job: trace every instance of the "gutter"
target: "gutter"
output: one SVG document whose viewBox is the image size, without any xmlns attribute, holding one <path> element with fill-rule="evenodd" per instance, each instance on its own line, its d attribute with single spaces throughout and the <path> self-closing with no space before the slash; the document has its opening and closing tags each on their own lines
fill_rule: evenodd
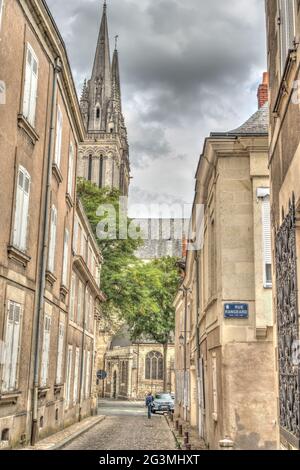
<svg viewBox="0 0 300 470">
<path fill-rule="evenodd" d="M 53 80 L 50 126 L 48 154 L 47 159 L 47 169 L 46 192 L 44 211 L 44 218 L 42 240 L 42 250 L 39 263 L 38 297 L 35 309 L 35 316 L 36 320 L 35 331 L 35 345 L 34 368 L 33 400 L 32 409 L 32 419 L 31 442 L 32 447 L 36 444 L 38 437 L 38 399 L 39 381 L 40 359 L 40 353 L 42 337 L 41 319 L 43 318 L 44 306 L 44 299 L 46 272 L 47 266 L 49 237 L 50 215 L 51 177 L 52 179 L 52 159 L 54 147 L 55 136 L 56 114 L 55 110 L 57 100 L 58 76 L 61 71 L 61 61 L 58 56 L 55 61 Z"/>
</svg>

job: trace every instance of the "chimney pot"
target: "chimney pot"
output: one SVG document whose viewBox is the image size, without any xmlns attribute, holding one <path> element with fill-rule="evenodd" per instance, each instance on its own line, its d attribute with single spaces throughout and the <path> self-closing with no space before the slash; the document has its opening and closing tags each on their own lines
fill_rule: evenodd
<svg viewBox="0 0 300 470">
<path fill-rule="evenodd" d="M 258 90 L 258 95 L 257 93 L 258 101 L 258 106 L 259 110 L 268 100 L 269 84 L 269 77 L 268 72 L 264 72 L 263 75 L 263 79 L 262 84 L 259 85 Z"/>
</svg>

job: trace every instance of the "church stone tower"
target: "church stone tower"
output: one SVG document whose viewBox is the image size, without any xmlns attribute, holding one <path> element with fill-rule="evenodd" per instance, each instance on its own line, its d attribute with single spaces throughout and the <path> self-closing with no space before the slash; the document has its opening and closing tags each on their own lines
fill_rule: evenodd
<svg viewBox="0 0 300 470">
<path fill-rule="evenodd" d="M 84 83 L 80 102 L 81 110 L 86 130 L 86 141 L 80 146 L 79 157 L 79 176 L 86 178 L 101 187 L 109 187 L 119 189 L 123 195 L 128 195 L 129 182 L 130 178 L 129 151 L 126 126 L 122 112 L 119 61 L 117 47 L 117 42 L 111 63 L 107 18 L 107 6 L 105 0 L 91 79 Z"/>
</svg>

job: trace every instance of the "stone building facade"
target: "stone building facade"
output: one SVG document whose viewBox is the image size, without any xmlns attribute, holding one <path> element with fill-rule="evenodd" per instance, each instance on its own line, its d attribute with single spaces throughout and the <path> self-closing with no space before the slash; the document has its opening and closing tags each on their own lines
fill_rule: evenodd
<svg viewBox="0 0 300 470">
<path fill-rule="evenodd" d="M 41 0 L 6 0 L 1 2 L 0 52 L 0 78 L 3 94 L 0 106 L 0 144 L 1 162 L 0 207 L 1 219 L 0 242 L 0 331 L 1 347 L 0 376 L 0 447 L 9 447 L 36 440 L 60 429 L 90 412 L 96 406 L 93 396 L 95 331 L 101 297 L 97 267 L 101 265 L 101 258 L 80 205 L 76 205 L 76 181 L 78 148 L 85 136 L 85 130 L 64 43 L 45 2 Z M 83 313 L 91 296 L 96 316 L 89 310 L 91 317 L 86 330 L 70 318 L 70 308 L 73 298 L 72 271 L 89 291 L 89 296 L 83 296 Z M 82 246 L 87 250 L 85 255 L 72 248 L 75 217 L 83 228 Z M 81 384 L 85 379 L 84 392 L 75 394 L 77 356 L 80 364 L 82 344 L 86 353 L 80 374 Z"/>
<path fill-rule="evenodd" d="M 265 102 L 252 117 L 239 128 L 231 132 L 212 134 L 206 139 L 196 175 L 196 191 L 191 222 L 191 235 L 188 247 L 184 281 L 175 301 L 176 311 L 176 354 L 175 358 L 176 376 L 176 415 L 198 429 L 200 436 L 210 449 L 219 449 L 221 440 L 230 439 L 235 449 L 277 449 L 275 379 L 275 366 L 273 345 L 272 284 L 271 268 L 270 201 L 268 158 L 268 106 Z"/>
<path fill-rule="evenodd" d="M 163 392 L 163 379 L 164 369 L 163 346 L 149 341 L 144 341 L 133 343 L 129 338 L 127 333 L 122 332 L 115 336 L 111 342 L 109 350 L 105 353 L 105 369 L 108 375 L 104 385 L 105 389 L 105 396 L 112 399 L 135 400 L 143 400 L 150 390 L 153 394 Z M 175 351 L 174 344 L 168 345 L 167 362 L 167 391 L 174 394 L 175 386 L 174 355 Z"/>
<path fill-rule="evenodd" d="M 126 128 L 122 108 L 118 50 L 116 45 L 111 62 L 107 17 L 107 8 L 105 1 L 91 78 L 84 83 L 80 104 L 86 132 L 86 138 L 79 151 L 79 175 L 101 187 L 107 187 L 119 189 L 122 194 L 127 197 L 130 179 L 129 151 Z"/>
<path fill-rule="evenodd" d="M 268 58 L 270 81 L 270 141 L 269 160 L 271 188 L 273 254 L 274 314 L 276 338 L 275 349 L 278 373 L 277 395 L 278 405 L 278 418 L 280 429 L 280 441 L 283 448 L 300 450 L 300 411 L 299 390 L 300 386 L 299 355 L 300 328 L 299 321 L 299 253 L 300 245 L 299 222 L 300 194 L 300 120 L 299 77 L 300 53 L 299 43 L 300 33 L 300 2 L 292 0 L 281 0 L 277 2 L 266 0 L 266 7 Z"/>
</svg>

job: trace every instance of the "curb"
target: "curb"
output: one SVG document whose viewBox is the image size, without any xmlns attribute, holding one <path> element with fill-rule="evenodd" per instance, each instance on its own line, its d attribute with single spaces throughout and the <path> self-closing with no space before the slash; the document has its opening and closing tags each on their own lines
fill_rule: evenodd
<svg viewBox="0 0 300 470">
<path fill-rule="evenodd" d="M 181 442 L 178 439 L 174 431 L 171 426 L 167 416 L 165 415 L 164 414 L 165 419 L 170 430 L 174 438 L 175 444 L 176 444 L 177 450 L 182 450 Z"/>
<path fill-rule="evenodd" d="M 90 424 L 86 427 L 66 438 L 64 440 L 46 450 L 53 451 L 58 450 L 62 450 L 65 446 L 69 444 L 75 440 L 83 434 L 87 432 L 97 425 L 99 424 L 106 419 L 106 416 L 101 416 L 98 420 Z"/>
</svg>

